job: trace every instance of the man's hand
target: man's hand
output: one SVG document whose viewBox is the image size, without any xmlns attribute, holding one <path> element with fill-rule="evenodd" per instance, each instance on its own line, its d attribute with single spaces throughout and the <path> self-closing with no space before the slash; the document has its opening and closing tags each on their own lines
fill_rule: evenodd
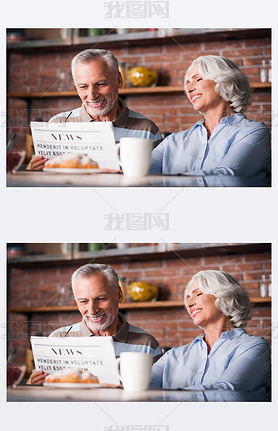
<svg viewBox="0 0 278 431">
<path fill-rule="evenodd" d="M 42 170 L 45 164 L 45 163 L 48 159 L 42 156 L 34 156 L 29 163 L 26 168 L 26 170 Z"/>
<path fill-rule="evenodd" d="M 48 374 L 41 370 L 33 372 L 27 381 L 26 384 L 35 385 L 42 385 L 45 379 Z"/>
</svg>

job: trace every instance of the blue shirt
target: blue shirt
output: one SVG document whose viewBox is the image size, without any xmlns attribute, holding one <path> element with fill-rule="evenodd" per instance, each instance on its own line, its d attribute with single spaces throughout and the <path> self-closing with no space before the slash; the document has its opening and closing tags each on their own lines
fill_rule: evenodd
<svg viewBox="0 0 278 431">
<path fill-rule="evenodd" d="M 152 155 L 152 161 L 150 173 L 201 175 L 208 175 L 223 174 L 239 176 L 265 176 L 270 166 L 270 132 L 267 126 L 263 123 L 250 120 L 246 118 L 243 114 L 238 113 L 227 117 L 223 117 L 213 131 L 209 139 L 207 137 L 207 131 L 203 124 L 204 119 L 197 122 L 194 126 L 187 130 L 171 134 L 154 149 Z"/>
<path fill-rule="evenodd" d="M 207 346 L 203 339 L 204 333 L 199 336 L 189 344 L 172 349 L 167 352 L 153 365 L 151 387 L 154 388 L 199 390 L 214 389 L 227 389 L 241 391 L 254 391 L 262 388 L 266 388 L 270 381 L 270 347 L 268 342 L 263 338 L 247 334 L 243 328 L 236 328 L 222 333 L 213 346 L 209 354 L 207 352 Z"/>
</svg>

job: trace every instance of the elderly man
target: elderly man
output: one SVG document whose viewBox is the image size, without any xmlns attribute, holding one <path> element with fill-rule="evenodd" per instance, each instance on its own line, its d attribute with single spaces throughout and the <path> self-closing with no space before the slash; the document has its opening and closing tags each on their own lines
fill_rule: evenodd
<svg viewBox="0 0 278 431">
<path fill-rule="evenodd" d="M 119 69 L 118 62 L 114 55 L 109 51 L 100 49 L 88 49 L 81 52 L 74 57 L 71 64 L 73 79 L 79 96 L 82 102 L 82 106 L 78 108 L 65 112 L 63 112 L 51 118 L 49 122 L 80 122 L 103 121 L 112 121 L 114 128 L 115 142 L 119 142 L 121 137 L 138 137 L 152 139 L 154 148 L 161 142 L 162 138 L 159 130 L 155 123 L 141 114 L 127 108 L 123 101 L 119 98 L 118 91 L 122 88 L 123 80 Z M 27 169 L 31 169 L 38 170 L 42 169 L 47 159 L 42 156 L 37 156 L 28 164 Z"/>
<path fill-rule="evenodd" d="M 72 337 L 105 336 L 113 336 L 115 353 L 118 358 L 121 352 L 130 351 L 152 353 L 154 363 L 162 356 L 161 349 L 157 341 L 153 336 L 139 328 L 128 323 L 123 316 L 119 314 L 118 305 L 123 301 L 123 295 L 116 272 L 110 266 L 102 264 L 88 264 L 81 267 L 74 272 L 72 276 L 72 287 L 77 306 L 82 316 L 81 322 L 57 329 L 50 334 L 50 337 Z M 40 370 L 33 373 L 27 381 L 28 384 L 42 384 L 47 374 Z"/>
</svg>

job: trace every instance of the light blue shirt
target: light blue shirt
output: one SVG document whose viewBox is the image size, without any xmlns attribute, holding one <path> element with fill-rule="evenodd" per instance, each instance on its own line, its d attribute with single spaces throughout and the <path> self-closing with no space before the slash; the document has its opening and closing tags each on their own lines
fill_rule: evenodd
<svg viewBox="0 0 278 431">
<path fill-rule="evenodd" d="M 253 176 L 265 176 L 269 169 L 270 165 L 270 132 L 267 126 L 263 123 L 250 120 L 246 118 L 243 114 L 238 113 L 227 117 L 222 118 L 213 131 L 209 139 L 207 137 L 207 131 L 203 124 L 205 119 L 200 120 L 190 129 L 172 134 L 162 141 L 153 151 L 150 173 L 201 175 L 214 175 L 218 174 L 231 175 L 242 177 Z"/>
<path fill-rule="evenodd" d="M 247 334 L 243 328 L 236 328 L 222 333 L 213 346 L 209 354 L 207 352 L 207 346 L 203 339 L 204 333 L 199 336 L 189 344 L 172 349 L 165 353 L 152 367 L 152 377 L 151 388 L 176 389 L 198 390 L 215 389 L 227 389 L 239 391 L 254 391 L 262 388 L 266 388 L 270 381 L 270 347 L 268 342 L 264 338 Z"/>
</svg>

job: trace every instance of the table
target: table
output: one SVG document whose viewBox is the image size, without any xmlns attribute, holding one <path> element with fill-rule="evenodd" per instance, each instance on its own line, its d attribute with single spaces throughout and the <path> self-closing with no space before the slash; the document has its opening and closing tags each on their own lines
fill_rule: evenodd
<svg viewBox="0 0 278 431">
<path fill-rule="evenodd" d="M 15 388 L 7 388 L 7 402 L 89 402 L 159 402 L 163 401 L 170 402 L 234 402 L 255 401 L 270 402 L 271 398 L 270 394 L 264 391 L 243 393 L 234 391 L 226 390 L 189 391 L 183 390 L 167 390 L 153 389 L 143 392 L 127 392 L 120 388 L 105 388 L 71 389 L 55 388 L 39 386 L 25 385 L 21 385 Z"/>
<path fill-rule="evenodd" d="M 7 187 L 270 187 L 270 180 L 263 178 L 245 178 L 221 175 L 217 176 L 193 176 L 179 175 L 175 176 L 169 175 L 150 175 L 143 177 L 127 177 L 119 173 L 106 173 L 76 174 L 65 174 L 36 171 L 28 171 L 22 170 L 15 173 L 7 173 Z"/>
</svg>

